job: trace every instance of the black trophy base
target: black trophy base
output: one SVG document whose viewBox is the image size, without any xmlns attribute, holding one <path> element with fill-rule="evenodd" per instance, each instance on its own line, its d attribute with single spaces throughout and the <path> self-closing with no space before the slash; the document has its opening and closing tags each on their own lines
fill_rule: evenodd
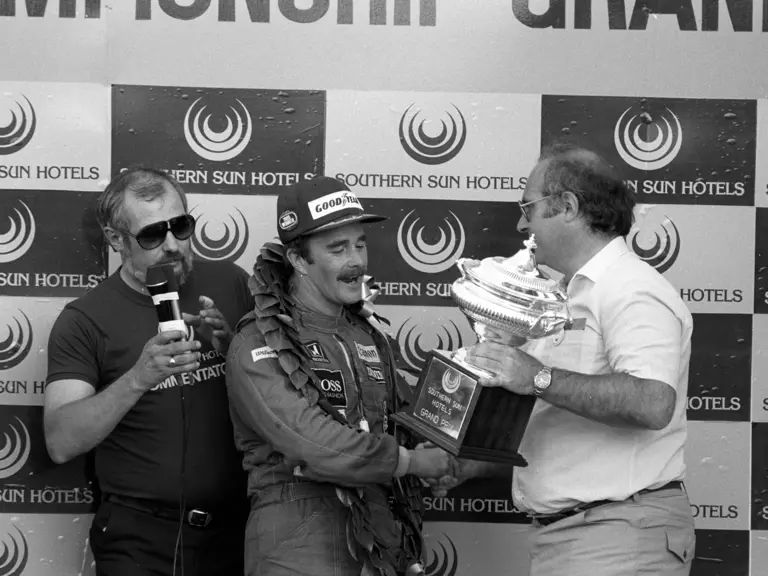
<svg viewBox="0 0 768 576">
<path fill-rule="evenodd" d="M 415 434 L 448 452 L 458 458 L 496 463 L 522 467 L 526 467 L 528 464 L 524 457 L 518 453 L 464 445 L 458 445 L 448 440 L 443 435 L 434 433 L 434 430 L 409 414 L 400 414 L 393 415 L 392 419 L 401 424 Z"/>
<path fill-rule="evenodd" d="M 414 402 L 403 411 L 393 416 L 394 420 L 425 440 L 430 442 L 459 458 L 505 464 L 521 467 L 529 465 L 518 451 L 535 403 L 535 397 L 518 395 L 501 388 L 485 388 L 478 383 L 483 371 L 451 358 L 451 354 L 438 350 L 433 350 L 428 355 L 414 392 Z"/>
</svg>

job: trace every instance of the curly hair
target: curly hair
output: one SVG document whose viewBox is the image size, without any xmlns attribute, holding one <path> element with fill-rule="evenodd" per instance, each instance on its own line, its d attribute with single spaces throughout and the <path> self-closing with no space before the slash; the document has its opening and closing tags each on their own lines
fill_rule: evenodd
<svg viewBox="0 0 768 576">
<path fill-rule="evenodd" d="M 294 252 L 296 253 L 310 264 L 314 264 L 314 260 L 310 252 L 309 243 L 310 235 L 302 235 L 285 244 L 285 253 L 284 260 L 287 265 L 293 267 L 288 257 L 289 252 Z"/>
<path fill-rule="evenodd" d="M 543 196 L 552 196 L 552 200 L 548 202 L 547 217 L 558 213 L 564 208 L 563 195 L 567 190 L 573 193 L 579 201 L 579 211 L 594 232 L 625 237 L 629 232 L 634 221 L 633 209 L 636 203 L 634 194 L 609 163 L 597 153 L 572 143 L 556 142 L 544 148 L 539 160 L 543 167 Z"/>
</svg>

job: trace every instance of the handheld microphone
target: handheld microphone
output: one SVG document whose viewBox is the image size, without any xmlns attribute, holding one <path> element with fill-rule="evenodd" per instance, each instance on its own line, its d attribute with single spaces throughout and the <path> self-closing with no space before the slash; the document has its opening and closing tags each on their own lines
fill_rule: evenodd
<svg viewBox="0 0 768 576">
<path fill-rule="evenodd" d="M 187 327 L 183 319 L 179 306 L 179 298 L 177 282 L 172 264 L 161 264 L 147 267 L 146 286 L 151 296 L 157 312 L 159 323 L 159 332 L 178 330 L 187 334 Z"/>
</svg>

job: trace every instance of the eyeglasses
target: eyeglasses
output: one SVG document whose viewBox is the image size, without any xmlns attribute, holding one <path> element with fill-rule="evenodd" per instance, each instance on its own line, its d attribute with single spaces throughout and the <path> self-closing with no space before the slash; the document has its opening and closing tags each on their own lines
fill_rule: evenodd
<svg viewBox="0 0 768 576">
<path fill-rule="evenodd" d="M 135 235 L 127 231 L 122 231 L 130 236 L 134 237 L 139 245 L 146 250 L 152 250 L 163 244 L 169 230 L 177 240 L 186 240 L 193 234 L 196 222 L 194 217 L 188 214 L 184 214 L 173 218 L 167 221 L 160 221 L 144 227 Z"/>
<path fill-rule="evenodd" d="M 528 206 L 537 202 L 551 198 L 551 196 L 543 196 L 539 198 L 528 202 L 518 201 L 519 206 L 523 216 L 526 220 L 530 222 L 530 216 L 526 208 Z"/>
</svg>

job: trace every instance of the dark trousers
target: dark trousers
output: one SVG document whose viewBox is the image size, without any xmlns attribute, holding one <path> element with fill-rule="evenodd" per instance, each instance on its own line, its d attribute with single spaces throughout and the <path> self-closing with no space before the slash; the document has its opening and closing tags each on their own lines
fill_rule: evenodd
<svg viewBox="0 0 768 576">
<path fill-rule="evenodd" d="M 252 507 L 245 538 L 245 552 L 246 576 L 360 576 L 364 565 L 350 554 L 348 542 L 349 511 L 339 499 L 334 485 L 303 481 L 291 483 L 278 484 L 258 490 L 252 498 Z M 401 547 L 402 537 L 400 526 L 392 523 L 386 496 L 380 496 L 380 491 L 366 489 L 371 521 L 376 525 L 379 536 L 391 547 Z M 396 576 L 404 576 L 400 571 Z"/>
<path fill-rule="evenodd" d="M 182 536 L 179 540 L 180 521 L 162 517 L 105 500 L 96 511 L 90 531 L 90 542 L 96 565 L 96 576 L 219 576 L 242 576 L 244 572 L 243 561 L 244 520 L 248 511 L 238 511 L 228 514 L 218 514 L 206 528 L 191 527 L 186 521 L 182 526 Z"/>
<path fill-rule="evenodd" d="M 360 576 L 363 565 L 351 556 L 347 543 L 347 528 L 348 510 L 337 497 L 335 486 L 310 482 L 279 484 L 259 491 L 259 496 L 254 499 L 245 537 L 245 576 Z"/>
</svg>

